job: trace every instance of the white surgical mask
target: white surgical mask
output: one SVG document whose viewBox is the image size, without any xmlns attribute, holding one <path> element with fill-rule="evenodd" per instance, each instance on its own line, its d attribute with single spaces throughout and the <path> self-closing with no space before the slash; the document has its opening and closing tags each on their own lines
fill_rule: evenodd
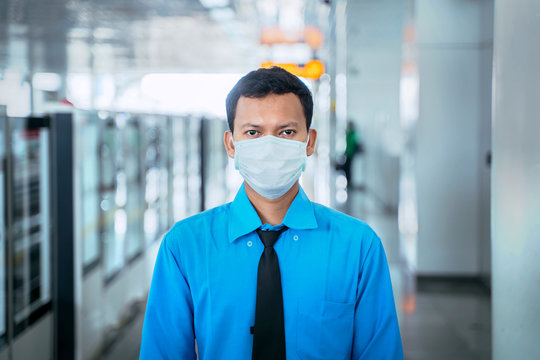
<svg viewBox="0 0 540 360">
<path fill-rule="evenodd" d="M 285 139 L 273 136 L 264 136 L 258 138 L 234 142 L 235 150 L 235 165 L 249 186 L 262 196 L 271 199 L 279 198 L 285 194 L 294 184 L 299 178 L 301 174 L 305 169 L 306 159 L 306 149 L 307 143 L 298 141 Z"/>
</svg>

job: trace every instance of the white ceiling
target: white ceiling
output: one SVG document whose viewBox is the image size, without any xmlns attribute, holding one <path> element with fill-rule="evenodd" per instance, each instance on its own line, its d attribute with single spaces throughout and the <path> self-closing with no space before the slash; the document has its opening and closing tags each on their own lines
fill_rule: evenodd
<svg viewBox="0 0 540 360">
<path fill-rule="evenodd" d="M 203 71 L 241 72 L 254 66 L 256 59 L 254 52 L 258 39 L 253 1 L 237 1 L 210 11 L 197 0 L 0 0 L 0 71 L 13 70 L 26 73 L 41 72 L 86 72 L 109 73 L 121 71 L 145 72 L 152 71 Z"/>
</svg>

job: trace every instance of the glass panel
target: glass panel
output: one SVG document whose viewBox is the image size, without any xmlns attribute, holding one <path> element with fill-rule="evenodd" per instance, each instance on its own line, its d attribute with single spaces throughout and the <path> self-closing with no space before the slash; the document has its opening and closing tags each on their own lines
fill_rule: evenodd
<svg viewBox="0 0 540 360">
<path fill-rule="evenodd" d="M 186 133 L 186 126 L 188 119 L 182 118 L 172 118 L 172 136 L 174 140 L 171 145 L 173 153 L 172 156 L 174 160 L 172 169 L 173 173 L 173 208 L 174 222 L 185 218 L 187 215 L 187 160 Z"/>
<path fill-rule="evenodd" d="M 156 240 L 170 227 L 169 201 L 168 197 L 169 191 L 168 171 L 169 165 L 169 152 L 170 132 L 168 128 L 169 123 L 167 117 L 157 116 L 146 116 L 144 119 L 144 151 L 143 158 L 145 173 L 145 190 L 144 231 L 147 244 Z"/>
<path fill-rule="evenodd" d="M 172 182 L 169 176 L 169 172 L 172 167 L 172 161 L 171 157 L 172 151 L 172 135 L 170 119 L 166 118 L 165 117 L 163 126 L 161 127 L 162 131 L 162 135 L 160 144 L 161 160 L 161 171 L 160 194 L 160 217 L 161 221 L 160 236 L 167 231 L 172 224 L 172 202 L 169 195 L 172 191 Z"/>
<path fill-rule="evenodd" d="M 99 120 L 95 113 L 81 112 L 77 112 L 75 117 L 76 128 L 75 143 L 77 160 L 75 162 L 75 175 L 80 174 L 79 183 L 79 204 L 81 231 L 82 254 L 83 268 L 85 268 L 99 260 L 100 253 L 99 238 L 99 193 L 98 189 L 99 177 L 99 164 L 98 160 L 99 138 Z"/>
<path fill-rule="evenodd" d="M 228 162 L 228 157 L 223 142 L 224 133 L 227 129 L 227 123 L 220 119 L 205 119 L 203 128 L 205 130 L 203 135 L 204 139 L 205 149 L 204 154 L 206 155 L 204 160 L 205 172 L 204 187 L 205 185 L 205 209 L 209 209 L 221 205 L 225 203 L 227 199 L 226 176 L 225 170 Z"/>
<path fill-rule="evenodd" d="M 11 127 L 13 163 L 13 192 L 12 216 L 13 252 L 13 288 L 14 316 L 16 333 L 24 328 L 29 317 L 50 301 L 51 297 L 50 280 L 50 240 L 49 225 L 50 221 L 49 212 L 50 207 L 49 186 L 48 129 L 29 130 L 25 128 L 26 121 L 22 119 L 11 119 L 10 123 Z"/>
<path fill-rule="evenodd" d="M 143 229 L 141 219 L 143 212 L 143 193 L 141 177 L 141 136 L 139 118 L 129 118 L 123 132 L 123 171 L 118 183 L 119 187 L 117 197 L 117 206 L 124 206 L 127 218 L 126 241 L 126 257 L 128 260 L 133 258 L 143 251 Z M 122 183 L 122 190 L 120 187 Z"/>
<path fill-rule="evenodd" d="M 101 142 L 99 146 L 100 163 L 100 208 L 101 212 L 100 221 L 100 233 L 103 245 L 103 251 L 104 271 L 106 279 L 110 278 L 119 271 L 120 271 L 124 264 L 124 245 L 126 222 L 126 217 L 125 210 L 117 205 L 117 197 L 123 196 L 117 193 L 117 180 L 123 181 L 122 175 L 118 174 L 118 166 L 121 162 L 121 150 L 119 142 L 119 132 L 116 126 L 116 122 L 114 118 L 108 118 L 102 122 L 101 138 Z M 121 192 L 126 190 L 121 188 Z"/>
<path fill-rule="evenodd" d="M 185 138 L 187 150 L 187 159 L 188 199 L 187 203 L 188 207 L 188 216 L 195 214 L 201 211 L 201 185 L 200 162 L 200 119 L 194 117 L 189 119 L 187 126 L 186 138 Z"/>
</svg>

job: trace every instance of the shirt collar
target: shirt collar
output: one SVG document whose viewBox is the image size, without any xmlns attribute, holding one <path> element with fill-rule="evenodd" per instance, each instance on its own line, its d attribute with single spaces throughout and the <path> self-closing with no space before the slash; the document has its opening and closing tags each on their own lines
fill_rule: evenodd
<svg viewBox="0 0 540 360">
<path fill-rule="evenodd" d="M 228 231 L 229 241 L 233 242 L 240 237 L 249 233 L 255 230 L 263 225 L 258 215 L 246 194 L 244 185 L 243 183 L 230 207 L 230 214 Z M 313 209 L 313 205 L 301 187 L 299 187 L 299 191 L 289 208 L 283 221 L 283 225 L 293 229 L 312 229 L 318 226 Z"/>
</svg>

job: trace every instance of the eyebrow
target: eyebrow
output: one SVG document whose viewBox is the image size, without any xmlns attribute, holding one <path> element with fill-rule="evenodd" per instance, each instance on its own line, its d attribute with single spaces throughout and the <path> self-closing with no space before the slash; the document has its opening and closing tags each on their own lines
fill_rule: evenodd
<svg viewBox="0 0 540 360">
<path fill-rule="evenodd" d="M 285 124 L 284 124 L 278 127 L 279 129 L 289 127 L 298 127 L 298 122 L 290 122 Z"/>
<path fill-rule="evenodd" d="M 290 122 L 279 126 L 278 128 L 280 129 L 288 127 L 298 127 L 298 122 Z M 260 128 L 264 126 L 255 124 L 248 123 L 241 125 L 242 128 L 252 127 L 250 128 Z"/>
</svg>

